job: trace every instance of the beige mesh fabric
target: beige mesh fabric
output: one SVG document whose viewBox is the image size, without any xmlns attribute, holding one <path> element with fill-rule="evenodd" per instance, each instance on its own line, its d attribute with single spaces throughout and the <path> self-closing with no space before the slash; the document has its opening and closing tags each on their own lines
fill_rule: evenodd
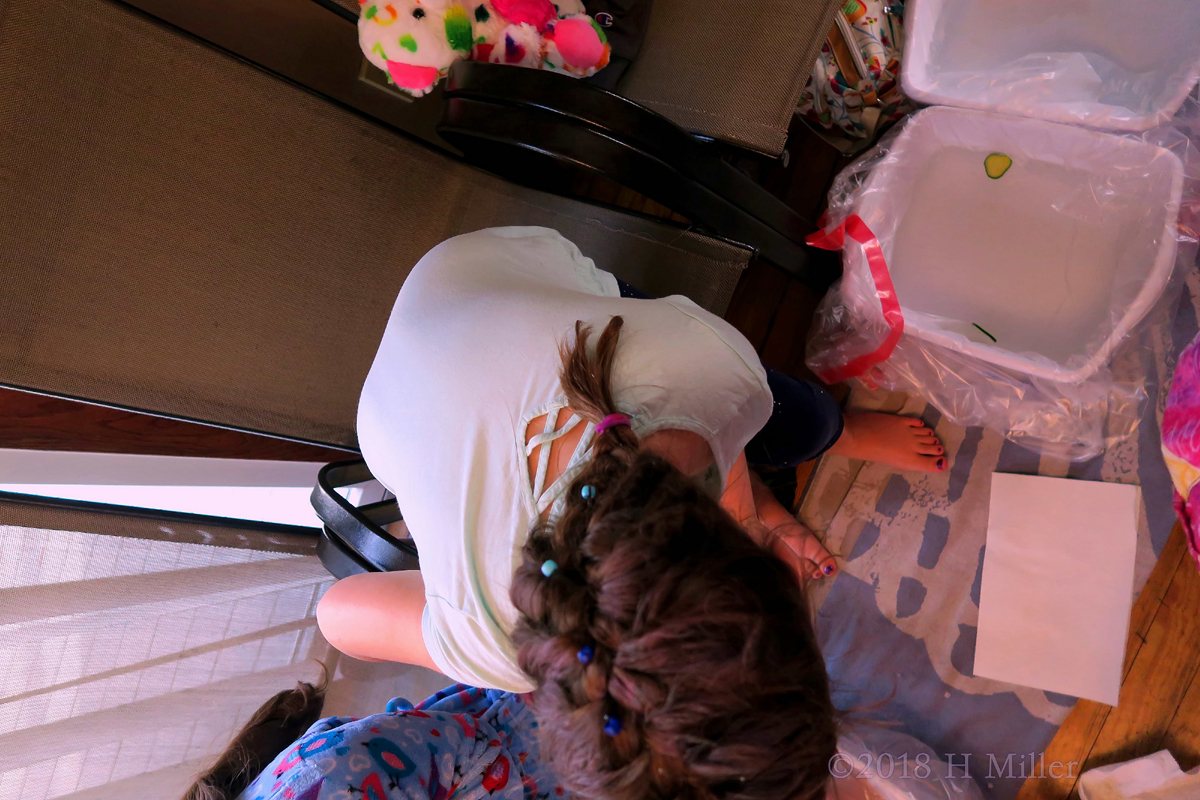
<svg viewBox="0 0 1200 800">
<path fill-rule="evenodd" d="M 794 109 L 833 21 L 844 0 L 761 0 L 733 2 L 706 0 L 655 0 L 650 23 L 640 54 L 618 88 L 621 94 L 665 116 L 686 129 L 772 155 L 779 155 L 785 146 L 787 130 Z"/>
<path fill-rule="evenodd" d="M 518 189 L 429 151 L 349 112 L 106 0 L 80 0 L 50 26 L 38 0 L 8 0 L 0 17 L 0 272 L 0 383 L 319 442 L 353 447 L 356 399 L 400 285 L 411 266 L 432 246 L 451 235 L 490 225 L 540 224 L 558 228 L 605 268 L 656 293 L 682 293 L 721 314 L 750 253 L 741 248 L 620 213 Z"/>
<path fill-rule="evenodd" d="M 0 508 L 0 661 L 0 798 L 26 800 L 177 800 L 194 777 L 265 700 L 299 681 L 318 682 L 324 664 L 333 676 L 324 714 L 361 715 L 381 712 L 388 698 L 401 695 L 416 701 L 449 684 L 448 679 L 427 670 L 395 664 L 366 664 L 340 655 L 321 637 L 314 615 L 316 603 L 333 580 L 315 557 L 12 525 L 7 509 Z"/>
</svg>

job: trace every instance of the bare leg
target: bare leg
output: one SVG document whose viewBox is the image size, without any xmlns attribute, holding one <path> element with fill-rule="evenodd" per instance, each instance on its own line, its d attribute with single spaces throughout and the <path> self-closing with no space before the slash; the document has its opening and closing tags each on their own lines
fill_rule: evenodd
<svg viewBox="0 0 1200 800">
<path fill-rule="evenodd" d="M 882 462 L 906 471 L 941 472 L 947 467 L 944 449 L 934 432 L 919 419 L 879 413 L 846 413 L 843 434 L 828 452 L 858 459 Z M 769 508 L 771 501 L 764 487 L 756 485 L 755 498 L 762 512 L 767 505 L 769 510 L 764 519 L 775 536 L 773 548 L 787 560 L 789 553 L 798 563 L 798 571 L 816 578 L 830 577 L 837 573 L 837 562 L 816 536 L 782 509 Z"/>
<path fill-rule="evenodd" d="M 846 413 L 844 432 L 828 452 L 852 458 L 883 463 L 908 471 L 940 472 L 945 470 L 947 463 L 942 445 L 933 431 L 926 427 L 920 419 L 873 412 Z"/>
<path fill-rule="evenodd" d="M 771 548 L 801 574 L 816 579 L 831 577 L 838 571 L 837 562 L 816 536 L 798 521 L 775 528 L 772 532 Z"/>
<path fill-rule="evenodd" d="M 745 469 L 750 481 L 753 497 L 752 503 L 766 540 L 759 540 L 782 558 L 802 577 L 818 579 L 833 576 L 837 571 L 837 563 L 818 538 L 784 508 L 757 475 Z M 744 456 L 739 458 L 738 464 L 744 464 Z"/>
</svg>

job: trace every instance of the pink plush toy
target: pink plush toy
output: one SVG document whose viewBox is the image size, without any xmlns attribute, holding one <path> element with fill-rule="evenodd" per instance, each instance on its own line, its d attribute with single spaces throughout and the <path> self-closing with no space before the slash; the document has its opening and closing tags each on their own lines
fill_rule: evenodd
<svg viewBox="0 0 1200 800">
<path fill-rule="evenodd" d="M 1162 452 L 1174 485 L 1174 506 L 1183 529 L 1190 553 L 1200 568 L 1200 334 L 1180 354 L 1166 404 L 1161 427 Z"/>
<path fill-rule="evenodd" d="M 586 14 L 580 0 L 445 0 L 363 0 L 359 24 L 360 44 L 369 61 L 385 72 L 396 86 L 417 97 L 427 94 L 444 76 L 454 61 L 471 59 L 558 71 L 579 77 L 588 77 L 609 63 L 610 47 L 601 28 Z"/>
</svg>

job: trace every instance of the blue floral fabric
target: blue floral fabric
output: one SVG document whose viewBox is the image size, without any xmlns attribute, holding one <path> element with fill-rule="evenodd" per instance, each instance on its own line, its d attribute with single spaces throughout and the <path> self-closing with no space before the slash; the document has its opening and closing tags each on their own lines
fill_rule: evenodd
<svg viewBox="0 0 1200 800">
<path fill-rule="evenodd" d="M 332 717 L 319 720 L 298 741 L 278 756 L 241 794 L 239 800 L 383 800 L 397 797 L 406 800 L 556 800 L 567 795 L 553 774 L 540 762 L 534 715 L 522 695 L 468 687 L 460 684 L 447 688 L 414 707 L 400 697 L 388 703 L 388 712 L 361 718 Z"/>
</svg>

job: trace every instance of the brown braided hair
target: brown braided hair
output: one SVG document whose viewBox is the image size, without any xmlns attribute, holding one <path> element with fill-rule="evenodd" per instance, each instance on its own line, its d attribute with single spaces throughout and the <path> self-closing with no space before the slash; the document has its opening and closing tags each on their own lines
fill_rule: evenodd
<svg viewBox="0 0 1200 800">
<path fill-rule="evenodd" d="M 521 668 L 539 684 L 534 699 L 542 751 L 567 789 L 583 798 L 613 800 L 810 800 L 824 795 L 830 758 L 836 753 L 836 718 L 806 599 L 794 572 L 779 558 L 753 541 L 700 486 L 661 458 L 640 451 L 631 427 L 618 425 L 597 436 L 591 462 L 570 488 L 563 515 L 551 524 L 539 526 L 528 539 L 510 593 L 522 617 L 514 634 Z M 562 345 L 562 385 L 571 409 L 593 422 L 617 411 L 609 382 L 623 318 L 614 316 L 589 353 L 590 327 L 578 321 L 572 346 Z M 620 732 L 611 737 L 603 731 L 609 716 L 620 720 Z M 578 653 L 585 645 L 594 648 L 590 663 L 582 663 Z M 540 570 L 547 559 L 559 565 L 548 577 Z M 580 490 L 595 487 L 589 499 Z"/>
<path fill-rule="evenodd" d="M 198 776 L 183 796 L 182 800 L 234 800 L 282 752 L 294 743 L 320 717 L 328 684 L 328 674 L 322 664 L 323 677 L 317 685 L 300 681 L 294 689 L 282 691 L 271 698 L 259 708 L 227 747 L 205 771 Z"/>
</svg>

